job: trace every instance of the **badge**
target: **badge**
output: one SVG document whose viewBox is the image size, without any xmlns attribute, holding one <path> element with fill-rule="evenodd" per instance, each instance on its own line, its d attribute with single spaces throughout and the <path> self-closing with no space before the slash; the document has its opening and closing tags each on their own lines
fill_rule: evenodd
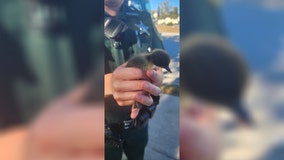
<svg viewBox="0 0 284 160">
<path fill-rule="evenodd" d="M 150 32 L 148 31 L 149 27 L 143 24 L 143 23 L 140 19 L 140 24 L 135 24 L 135 26 L 139 28 L 139 32 L 140 34 L 144 34 L 144 33 L 149 36 L 150 36 Z"/>
</svg>

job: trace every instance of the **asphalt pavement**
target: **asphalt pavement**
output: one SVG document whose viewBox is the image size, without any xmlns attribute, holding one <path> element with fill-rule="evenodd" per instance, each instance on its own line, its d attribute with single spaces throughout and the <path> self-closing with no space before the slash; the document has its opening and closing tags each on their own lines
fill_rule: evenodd
<svg viewBox="0 0 284 160">
<path fill-rule="evenodd" d="M 179 97 L 163 94 L 165 95 L 161 95 L 160 103 L 157 108 L 156 112 L 154 116 L 149 123 L 149 139 L 148 144 L 145 150 L 145 155 L 144 160 L 175 160 L 179 158 Z"/>
</svg>

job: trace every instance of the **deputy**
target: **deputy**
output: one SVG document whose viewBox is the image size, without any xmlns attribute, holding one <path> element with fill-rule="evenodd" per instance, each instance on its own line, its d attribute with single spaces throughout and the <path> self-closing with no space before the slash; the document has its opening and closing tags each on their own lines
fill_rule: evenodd
<svg viewBox="0 0 284 160">
<path fill-rule="evenodd" d="M 105 160 L 116 160 L 121 159 L 124 152 L 129 160 L 142 160 L 144 155 L 144 150 L 148 140 L 148 119 L 152 116 L 157 104 L 159 103 L 160 86 L 163 80 L 163 74 L 161 69 L 156 67 L 145 72 L 139 69 L 135 68 L 126 67 L 126 62 L 132 55 L 146 53 L 156 48 L 163 48 L 163 44 L 153 24 L 150 14 L 144 9 L 143 5 L 134 5 L 134 2 L 130 0 L 105 0 L 105 86 Z M 131 105 L 136 101 L 145 105 L 135 117 L 130 118 L 131 110 Z"/>
</svg>

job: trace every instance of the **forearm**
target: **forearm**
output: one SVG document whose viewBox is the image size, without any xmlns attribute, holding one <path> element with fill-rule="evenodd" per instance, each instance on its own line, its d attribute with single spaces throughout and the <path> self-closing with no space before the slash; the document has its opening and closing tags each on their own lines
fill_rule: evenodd
<svg viewBox="0 0 284 160">
<path fill-rule="evenodd" d="M 28 132 L 28 131 L 27 127 L 16 127 L 16 128 L 5 131 L 0 133 L 0 159 L 7 160 L 21 160 L 25 159 L 25 157 L 26 151 L 25 151 Z"/>
<path fill-rule="evenodd" d="M 112 95 L 111 79 L 112 74 L 110 72 L 109 74 L 105 74 L 104 77 L 104 96 Z"/>
</svg>

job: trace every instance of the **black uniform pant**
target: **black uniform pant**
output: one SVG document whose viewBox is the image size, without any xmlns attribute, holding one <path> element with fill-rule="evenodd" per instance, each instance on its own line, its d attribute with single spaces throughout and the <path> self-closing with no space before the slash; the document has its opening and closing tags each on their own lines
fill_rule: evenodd
<svg viewBox="0 0 284 160">
<path fill-rule="evenodd" d="M 143 160 L 144 154 L 144 150 L 147 144 L 148 140 L 148 125 L 147 125 L 143 128 L 139 129 L 135 128 L 131 128 L 126 130 L 123 130 L 122 134 L 123 140 L 124 138 L 123 148 L 117 148 L 110 144 L 106 143 L 105 146 L 105 160 L 121 160 L 123 152 L 125 153 L 128 159 L 129 160 Z"/>
</svg>

